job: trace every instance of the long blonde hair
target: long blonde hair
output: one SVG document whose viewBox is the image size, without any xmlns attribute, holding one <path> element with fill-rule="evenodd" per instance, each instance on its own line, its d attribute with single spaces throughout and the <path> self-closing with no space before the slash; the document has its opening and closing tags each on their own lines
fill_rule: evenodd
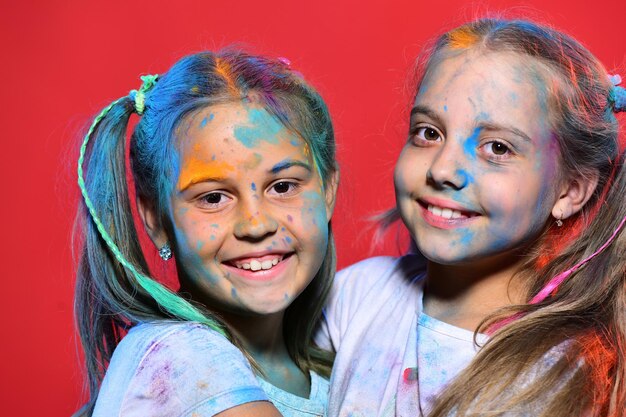
<svg viewBox="0 0 626 417">
<path fill-rule="evenodd" d="M 553 277 L 577 264 L 601 247 L 619 227 L 626 214 L 626 174 L 619 139 L 620 133 L 607 72 L 598 60 L 575 40 L 565 34 L 532 22 L 517 20 L 482 19 L 459 27 L 441 36 L 423 63 L 421 77 L 442 51 L 471 49 L 514 52 L 539 61 L 549 69 L 549 108 L 552 128 L 560 148 L 563 175 L 599 174 L 599 183 L 588 203 L 560 229 L 547 224 L 516 278 L 526 284 L 526 304 L 507 307 L 487 318 L 476 331 L 483 333 L 509 317 L 517 318 L 498 329 L 465 370 L 456 377 L 437 400 L 429 416 L 503 416 L 507 415 L 560 416 L 624 416 L 626 412 L 626 235 L 622 229 L 608 247 L 565 280 L 555 293 L 535 304 L 529 302 Z"/>
</svg>

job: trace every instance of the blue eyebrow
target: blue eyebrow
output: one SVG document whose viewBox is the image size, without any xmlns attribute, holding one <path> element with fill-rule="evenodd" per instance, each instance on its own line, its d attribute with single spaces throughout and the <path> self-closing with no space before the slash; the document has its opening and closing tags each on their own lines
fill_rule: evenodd
<svg viewBox="0 0 626 417">
<path fill-rule="evenodd" d="M 275 174 L 279 172 L 289 168 L 293 166 L 299 166 L 304 168 L 310 172 L 311 172 L 311 167 L 307 164 L 303 162 L 295 160 L 283 160 L 275 165 L 270 169 L 270 173 Z"/>
</svg>

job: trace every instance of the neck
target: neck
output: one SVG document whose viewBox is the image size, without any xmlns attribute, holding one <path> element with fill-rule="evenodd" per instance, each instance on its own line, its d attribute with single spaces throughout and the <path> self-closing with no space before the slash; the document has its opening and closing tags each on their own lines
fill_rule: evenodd
<svg viewBox="0 0 626 417">
<path fill-rule="evenodd" d="M 521 283 L 513 278 L 515 273 L 519 271 L 522 261 L 522 257 L 517 257 L 512 263 L 510 255 L 505 258 L 491 259 L 487 262 L 468 265 L 444 265 L 428 262 L 426 284 L 424 292 L 424 312 L 437 319 L 456 326 L 470 330 L 475 331 L 482 320 L 500 308 L 523 302 L 523 289 Z"/>
<path fill-rule="evenodd" d="M 243 316 L 238 314 L 222 313 L 221 315 L 230 327 L 242 342 L 244 348 L 258 361 L 263 358 L 271 358 L 281 354 L 286 351 L 283 335 L 283 321 L 284 311 L 273 313 L 274 314 L 260 316 L 252 315 Z"/>
</svg>

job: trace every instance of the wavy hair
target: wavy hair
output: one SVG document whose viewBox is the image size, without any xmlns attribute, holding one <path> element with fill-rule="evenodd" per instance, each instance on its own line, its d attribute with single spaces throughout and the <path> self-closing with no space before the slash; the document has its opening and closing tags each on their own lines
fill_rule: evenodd
<svg viewBox="0 0 626 417">
<path fill-rule="evenodd" d="M 599 249 L 619 227 L 626 214 L 626 173 L 619 140 L 620 130 L 611 96 L 613 86 L 604 67 L 587 49 L 566 34 L 532 22 L 521 20 L 481 19 L 461 26 L 441 36 L 421 61 L 417 78 L 418 86 L 426 73 L 445 54 L 471 50 L 485 53 L 512 52 L 536 61 L 546 68 L 543 81 L 548 95 L 548 108 L 552 131 L 559 145 L 562 174 L 571 178 L 598 173 L 598 185 L 587 204 L 561 228 L 552 227 L 548 219 L 542 233 L 517 276 L 525 285 L 527 303 L 501 309 L 483 321 L 476 332 L 487 332 L 497 328 L 499 323 L 509 323 L 498 328 L 470 364 L 447 387 L 437 400 L 429 416 L 503 416 L 518 415 L 549 416 L 624 416 L 626 407 L 626 233 L 622 230 L 608 247 L 575 272 L 550 296 L 538 303 L 530 302 L 554 276 L 578 264 Z"/>
</svg>

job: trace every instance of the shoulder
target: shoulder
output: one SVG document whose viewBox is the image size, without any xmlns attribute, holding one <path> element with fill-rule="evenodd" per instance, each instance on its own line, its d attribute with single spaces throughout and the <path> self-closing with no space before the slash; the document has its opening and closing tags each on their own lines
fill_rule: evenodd
<svg viewBox="0 0 626 417">
<path fill-rule="evenodd" d="M 343 270 L 338 273 L 315 338 L 317 344 L 323 348 L 337 350 L 349 333 L 358 338 L 382 318 L 386 320 L 381 326 L 386 326 L 394 320 L 404 320 L 414 314 L 416 306 L 420 304 L 422 289 L 421 281 L 424 275 L 425 268 L 424 259 L 417 255 L 408 255 L 399 258 L 387 257 L 377 257 L 364 260 Z"/>
<path fill-rule="evenodd" d="M 369 293 L 375 293 L 381 291 L 413 289 L 415 281 L 421 278 L 425 269 L 424 259 L 417 255 L 407 255 L 398 258 L 394 257 L 374 257 L 361 261 L 346 268 L 337 273 L 335 289 L 340 292 L 355 292 L 364 296 Z"/>
<path fill-rule="evenodd" d="M 222 335 L 202 324 L 190 322 L 164 322 L 140 324 L 132 329 L 115 350 L 100 391 L 94 416 L 109 415 L 139 416 L 182 415 L 185 410 L 202 411 L 210 415 L 249 401 L 265 400 L 266 396 L 259 386 L 249 363 L 240 351 Z"/>
</svg>

